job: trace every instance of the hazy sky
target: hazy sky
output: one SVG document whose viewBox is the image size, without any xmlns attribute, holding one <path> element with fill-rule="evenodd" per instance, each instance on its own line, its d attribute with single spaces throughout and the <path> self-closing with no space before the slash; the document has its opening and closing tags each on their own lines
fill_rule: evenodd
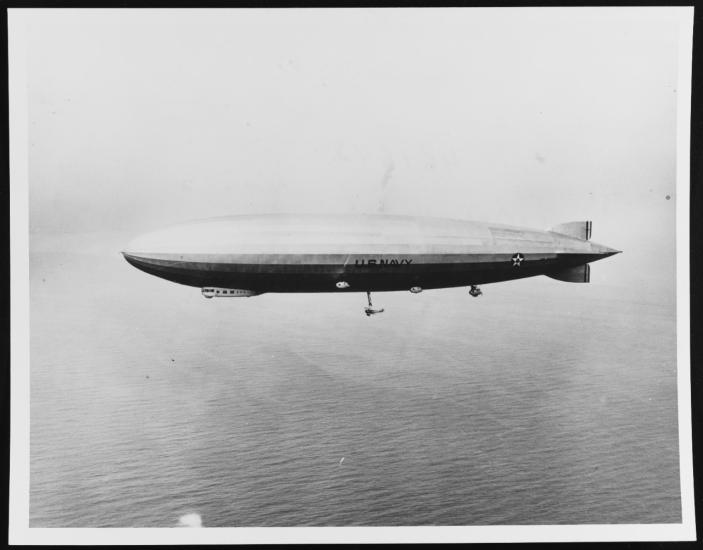
<svg viewBox="0 0 703 550">
<path fill-rule="evenodd" d="M 29 132 L 30 225 L 34 233 L 113 231 L 141 232 L 179 221 L 229 214 L 269 212 L 380 212 L 465 218 L 544 228 L 564 221 L 593 219 L 593 240 L 625 250 L 625 255 L 602 263 L 637 269 L 643 264 L 663 281 L 673 275 L 674 237 L 678 21 L 673 10 L 557 9 L 195 10 L 33 10 L 27 17 Z"/>
</svg>

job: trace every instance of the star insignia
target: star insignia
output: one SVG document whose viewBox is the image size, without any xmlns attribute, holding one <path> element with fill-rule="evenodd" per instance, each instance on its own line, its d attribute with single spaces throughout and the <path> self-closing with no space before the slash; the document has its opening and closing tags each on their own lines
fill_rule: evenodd
<svg viewBox="0 0 703 550">
<path fill-rule="evenodd" d="M 521 253 L 517 253 L 512 256 L 511 261 L 512 259 L 512 265 L 515 267 L 520 267 L 525 258 L 524 257 Z"/>
</svg>

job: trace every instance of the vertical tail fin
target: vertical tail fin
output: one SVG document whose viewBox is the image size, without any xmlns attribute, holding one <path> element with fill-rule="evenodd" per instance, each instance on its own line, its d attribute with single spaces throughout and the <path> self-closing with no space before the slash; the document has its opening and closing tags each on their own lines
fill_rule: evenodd
<svg viewBox="0 0 703 550">
<path fill-rule="evenodd" d="M 577 283 L 590 283 L 590 264 L 583 264 L 583 265 L 575 267 L 563 269 L 559 271 L 548 273 L 545 274 L 550 278 L 566 282 Z"/>
<path fill-rule="evenodd" d="M 569 222 L 557 225 L 548 230 L 551 232 L 557 233 L 584 240 L 590 240 L 592 228 L 592 221 L 577 221 L 575 222 Z"/>
</svg>

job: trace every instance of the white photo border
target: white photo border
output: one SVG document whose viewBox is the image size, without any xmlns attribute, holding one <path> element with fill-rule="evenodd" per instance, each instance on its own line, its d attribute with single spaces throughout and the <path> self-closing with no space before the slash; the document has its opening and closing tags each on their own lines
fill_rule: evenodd
<svg viewBox="0 0 703 550">
<path fill-rule="evenodd" d="M 516 8 L 521 9 L 592 9 L 646 17 L 658 17 L 665 10 L 679 20 L 676 189 L 677 315 L 677 374 L 679 460 L 682 522 L 674 524 L 489 526 L 343 527 L 247 527 L 190 529 L 168 528 L 29 528 L 29 446 L 30 380 L 29 269 L 28 128 L 26 26 L 36 9 L 8 9 L 8 51 L 10 150 L 10 248 L 11 312 L 10 464 L 9 543 L 14 545 L 165 544 L 384 543 L 539 542 L 660 541 L 683 541 L 696 539 L 693 480 L 690 369 L 690 309 L 689 238 L 691 86 L 693 7 L 541 8 Z"/>
</svg>

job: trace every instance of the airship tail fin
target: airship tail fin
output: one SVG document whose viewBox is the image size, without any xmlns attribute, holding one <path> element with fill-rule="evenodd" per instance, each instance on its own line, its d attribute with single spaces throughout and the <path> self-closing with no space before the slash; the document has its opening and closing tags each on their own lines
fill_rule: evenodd
<svg viewBox="0 0 703 550">
<path fill-rule="evenodd" d="M 585 264 L 580 266 L 569 268 L 545 274 L 550 278 L 562 281 L 576 283 L 586 283 L 590 282 L 590 264 Z"/>
<path fill-rule="evenodd" d="M 575 222 L 569 222 L 557 225 L 551 228 L 549 231 L 577 238 L 583 240 L 589 240 L 591 237 L 592 221 L 577 221 Z"/>
</svg>

